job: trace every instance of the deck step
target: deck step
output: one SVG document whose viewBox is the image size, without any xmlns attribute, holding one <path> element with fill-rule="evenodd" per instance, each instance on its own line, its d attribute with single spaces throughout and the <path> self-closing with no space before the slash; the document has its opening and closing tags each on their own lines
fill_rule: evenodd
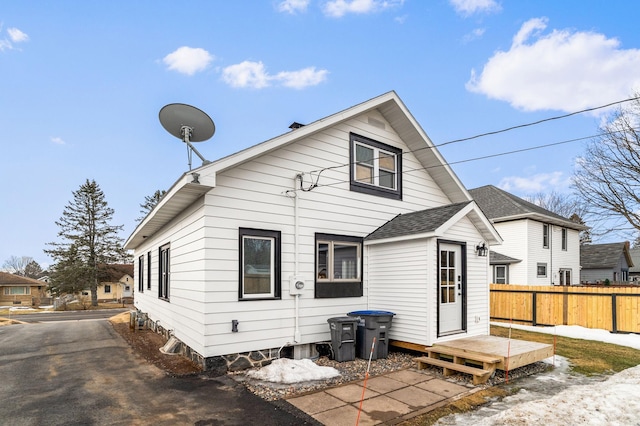
<svg viewBox="0 0 640 426">
<path fill-rule="evenodd" d="M 473 384 L 476 385 L 485 383 L 490 377 L 494 370 L 487 370 L 456 363 L 436 358 L 428 357 L 418 357 L 413 359 L 418 363 L 418 369 L 426 369 L 427 364 L 442 367 L 444 376 L 450 376 L 456 372 L 460 372 L 473 375 Z"/>
<path fill-rule="evenodd" d="M 430 356 L 437 358 L 436 354 L 440 354 L 450 356 L 457 358 L 462 358 L 470 361 L 474 361 L 483 364 L 484 368 L 488 368 L 490 364 L 497 364 L 503 361 L 503 357 L 495 355 L 486 354 L 471 352 L 465 350 L 449 347 L 434 345 L 425 349 L 425 352 Z"/>
</svg>

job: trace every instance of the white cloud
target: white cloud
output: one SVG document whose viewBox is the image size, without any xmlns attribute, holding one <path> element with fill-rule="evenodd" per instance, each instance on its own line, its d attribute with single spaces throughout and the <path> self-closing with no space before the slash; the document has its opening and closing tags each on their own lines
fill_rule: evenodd
<svg viewBox="0 0 640 426">
<path fill-rule="evenodd" d="M 449 0 L 450 3 L 454 8 L 457 13 L 464 16 L 469 16 L 476 13 L 487 13 L 496 12 L 501 10 L 501 6 L 494 0 Z"/>
<path fill-rule="evenodd" d="M 310 67 L 296 71 L 284 71 L 280 72 L 275 75 L 270 75 L 262 62 L 243 61 L 244 62 L 224 68 L 222 72 L 222 80 L 233 87 L 240 88 L 253 88 L 258 89 L 270 86 L 273 82 L 279 83 L 283 86 L 298 89 L 316 85 L 326 80 L 328 70 L 318 70 L 314 67 Z"/>
<path fill-rule="evenodd" d="M 570 184 L 570 178 L 565 177 L 563 172 L 557 171 L 549 173 L 540 173 L 535 175 L 523 177 L 515 176 L 504 177 L 499 183 L 498 186 L 505 191 L 525 194 L 544 193 L 552 191 L 563 192 Z"/>
<path fill-rule="evenodd" d="M 7 31 L 12 42 L 17 43 L 24 42 L 28 40 L 29 40 L 29 36 L 27 34 L 16 28 L 8 28 Z"/>
<path fill-rule="evenodd" d="M 232 86 L 242 88 L 246 87 L 259 88 L 263 88 L 269 86 L 269 77 L 262 62 L 257 62 L 245 61 L 241 63 L 229 66 L 223 69 L 222 76 L 223 81 Z"/>
<path fill-rule="evenodd" d="M 214 60 L 214 56 L 202 48 L 194 48 L 183 46 L 163 58 L 163 62 L 167 65 L 169 70 L 173 70 L 188 75 L 192 75 L 207 68 L 210 63 Z"/>
<path fill-rule="evenodd" d="M 14 43 L 20 43 L 25 42 L 29 40 L 29 36 L 25 33 L 15 27 L 7 28 L 7 32 L 10 38 L 7 38 L 0 39 L 0 52 L 7 50 L 11 50 L 14 49 Z M 2 26 L 0 24 L 0 31 L 2 30 Z"/>
<path fill-rule="evenodd" d="M 65 145 L 66 143 L 62 138 L 58 137 L 52 137 L 50 138 L 51 142 L 52 142 L 58 145 Z"/>
<path fill-rule="evenodd" d="M 479 75 L 472 69 L 470 80 L 466 84 L 467 90 L 511 103 L 512 107 L 528 111 L 551 109 L 571 112 L 628 98 L 640 86 L 640 75 L 636 72 L 640 65 L 640 49 L 621 49 L 619 40 L 598 33 L 563 30 L 554 30 L 548 34 L 542 34 L 547 26 L 547 18 L 534 18 L 524 23 L 514 37 L 509 51 L 497 51 L 487 62 Z"/>
<path fill-rule="evenodd" d="M 338 18 L 350 13 L 359 14 L 365 14 L 372 13 L 388 9 L 390 8 L 402 6 L 405 0 L 329 0 L 324 5 L 323 10 L 324 14 L 331 17 Z"/>
<path fill-rule="evenodd" d="M 327 70 L 318 70 L 314 67 L 310 67 L 297 71 L 285 71 L 278 73 L 275 77 L 276 80 L 281 81 L 283 86 L 297 89 L 301 89 L 310 86 L 315 86 L 326 80 L 328 72 Z"/>
<path fill-rule="evenodd" d="M 284 0 L 279 3 L 277 7 L 279 12 L 285 12 L 290 14 L 294 14 L 300 12 L 305 12 L 309 4 L 310 0 Z"/>
</svg>

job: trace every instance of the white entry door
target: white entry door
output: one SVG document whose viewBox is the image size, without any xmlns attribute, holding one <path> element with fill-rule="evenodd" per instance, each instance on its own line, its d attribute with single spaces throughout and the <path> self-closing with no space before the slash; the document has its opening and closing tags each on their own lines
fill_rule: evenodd
<svg viewBox="0 0 640 426">
<path fill-rule="evenodd" d="M 462 282 L 462 251 L 461 246 L 452 244 L 440 244 L 438 264 L 439 272 L 438 296 L 439 300 L 439 335 L 457 332 L 462 330 L 463 287 Z"/>
</svg>

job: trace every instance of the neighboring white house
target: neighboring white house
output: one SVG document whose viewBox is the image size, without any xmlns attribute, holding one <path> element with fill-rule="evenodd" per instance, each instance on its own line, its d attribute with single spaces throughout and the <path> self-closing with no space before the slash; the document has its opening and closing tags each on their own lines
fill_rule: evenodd
<svg viewBox="0 0 640 426">
<path fill-rule="evenodd" d="M 134 250 L 136 286 L 135 307 L 148 316 L 151 327 L 162 327 L 185 345 L 186 353 L 209 369 L 234 369 L 239 354 L 248 362 L 276 356 L 285 347 L 291 347 L 295 358 L 313 355 L 316 343 L 331 340 L 328 319 L 363 309 L 392 311 L 396 314 L 388 338 L 423 345 L 464 337 L 489 334 L 488 258 L 476 255 L 477 244 L 500 244 L 501 238 L 395 92 L 390 92 L 337 113 L 201 167 L 183 174 L 125 242 L 125 248 Z"/>
<path fill-rule="evenodd" d="M 588 228 L 527 201 L 494 186 L 490 185 L 468 190 L 485 214 L 492 222 L 504 241 L 502 245 L 491 252 L 492 282 L 502 284 L 539 285 L 573 285 L 580 284 L 580 232 Z"/>
</svg>

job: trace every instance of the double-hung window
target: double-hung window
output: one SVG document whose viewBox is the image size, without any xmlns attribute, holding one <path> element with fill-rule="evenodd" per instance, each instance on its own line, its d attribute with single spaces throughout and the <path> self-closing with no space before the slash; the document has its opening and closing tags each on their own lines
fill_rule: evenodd
<svg viewBox="0 0 640 426">
<path fill-rule="evenodd" d="M 563 251 L 567 251 L 568 241 L 568 233 L 567 228 L 562 228 L 561 239 L 562 237 L 561 245 L 562 243 L 561 247 Z"/>
<path fill-rule="evenodd" d="M 350 190 L 395 199 L 402 199 L 402 151 L 398 148 L 351 133 L 350 138 Z"/>
<path fill-rule="evenodd" d="M 145 272 L 144 263 L 144 254 L 143 256 L 139 256 L 138 263 L 138 291 L 142 293 L 144 290 L 144 275 L 146 271 Z"/>
<path fill-rule="evenodd" d="M 240 228 L 239 248 L 240 270 L 239 299 L 243 300 L 256 299 L 276 299 L 281 297 L 281 272 L 280 262 L 281 250 L 280 246 L 281 236 L 280 231 L 272 231 L 244 228 Z"/>
<path fill-rule="evenodd" d="M 537 263 L 537 276 L 538 278 L 547 277 L 547 264 L 545 263 Z"/>
<path fill-rule="evenodd" d="M 104 293 L 107 294 L 111 293 L 111 285 L 107 284 L 105 284 L 104 287 Z"/>
<path fill-rule="evenodd" d="M 169 301 L 170 289 L 170 245 L 166 244 L 159 248 L 159 273 L 158 282 L 159 286 L 158 291 L 158 298 Z"/>
<path fill-rule="evenodd" d="M 543 224 L 542 226 L 543 236 L 542 234 L 543 242 L 543 248 L 549 248 L 549 234 L 550 228 L 548 224 Z"/>
<path fill-rule="evenodd" d="M 329 234 L 318 234 L 316 236 L 316 277 L 315 294 L 317 298 L 342 297 L 357 297 L 362 296 L 362 238 Z"/>
</svg>

